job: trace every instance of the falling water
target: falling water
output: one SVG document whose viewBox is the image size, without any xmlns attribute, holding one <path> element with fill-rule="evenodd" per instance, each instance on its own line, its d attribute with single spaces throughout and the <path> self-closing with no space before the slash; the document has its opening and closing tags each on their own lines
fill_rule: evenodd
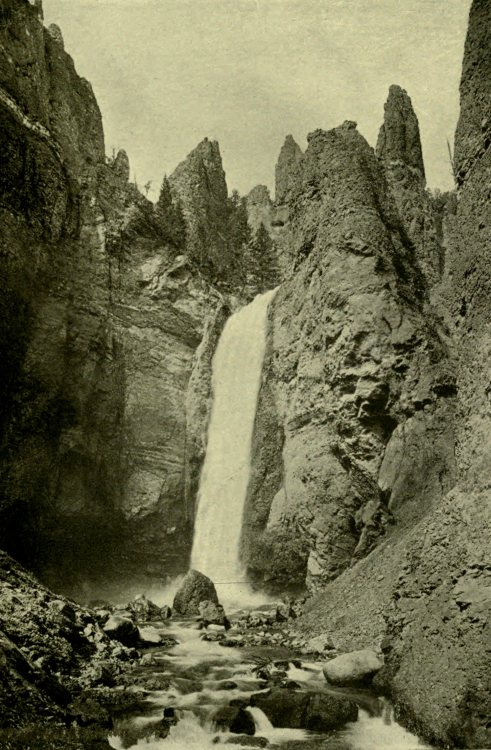
<svg viewBox="0 0 491 750">
<path fill-rule="evenodd" d="M 239 549 L 243 511 L 249 478 L 252 435 L 266 343 L 266 325 L 268 304 L 274 297 L 276 289 L 255 297 L 253 302 L 235 314 L 227 321 L 214 356 L 212 381 L 214 398 L 209 429 L 207 451 L 201 477 L 191 565 L 218 583 L 243 580 L 243 572 L 239 560 Z"/>
</svg>

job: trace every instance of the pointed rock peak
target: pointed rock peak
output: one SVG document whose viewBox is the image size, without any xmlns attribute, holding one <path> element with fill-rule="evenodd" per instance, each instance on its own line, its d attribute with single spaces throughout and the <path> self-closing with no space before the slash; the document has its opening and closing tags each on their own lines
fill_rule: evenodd
<svg viewBox="0 0 491 750">
<path fill-rule="evenodd" d="M 281 149 L 275 171 L 275 198 L 278 203 L 284 201 L 297 178 L 299 168 L 299 164 L 302 159 L 303 154 L 301 149 L 294 139 L 292 135 L 288 135 Z"/>
<path fill-rule="evenodd" d="M 380 130 L 377 143 L 376 153 L 380 160 L 386 163 L 397 161 L 401 161 L 419 172 L 424 181 L 425 173 L 418 119 L 413 108 L 411 100 L 406 91 L 397 85 L 392 85 L 389 90 L 389 95 L 384 107 L 384 122 Z"/>
<path fill-rule="evenodd" d="M 263 185 L 257 185 L 251 190 L 247 196 L 247 201 L 248 205 L 270 205 L 272 201 L 271 202 L 270 192 L 267 186 Z"/>
<path fill-rule="evenodd" d="M 284 157 L 291 155 L 300 156 L 302 155 L 302 151 L 300 147 L 296 142 L 291 134 L 286 136 L 284 143 L 280 152 L 279 161 Z"/>
<path fill-rule="evenodd" d="M 210 160 L 219 162 L 221 167 L 222 162 L 218 140 L 209 140 L 206 136 L 188 156 L 188 159 L 194 156 Z"/>
<path fill-rule="evenodd" d="M 340 127 L 340 129 L 349 130 L 356 130 L 357 128 L 357 122 L 349 120 L 347 120 L 343 122 L 343 123 Z"/>
<path fill-rule="evenodd" d="M 220 199 L 226 200 L 227 194 L 226 179 L 218 142 L 204 138 L 187 156 L 177 167 L 170 177 L 171 184 L 175 183 L 179 178 L 180 175 L 192 173 L 207 174 L 213 185 L 209 185 L 211 190 L 220 194 Z"/>
<path fill-rule="evenodd" d="M 51 37 L 56 41 L 64 48 L 64 43 L 63 36 L 61 30 L 59 26 L 53 23 L 48 27 L 48 31 Z"/>
<path fill-rule="evenodd" d="M 257 232 L 261 224 L 270 232 L 271 226 L 271 222 L 272 202 L 269 190 L 266 185 L 258 185 L 251 190 L 247 196 L 246 201 L 249 225 Z"/>
<path fill-rule="evenodd" d="M 130 166 L 129 159 L 127 153 L 123 150 L 119 150 L 116 156 L 110 165 L 114 175 L 116 176 L 121 183 L 125 184 L 129 181 L 130 173 Z"/>
</svg>

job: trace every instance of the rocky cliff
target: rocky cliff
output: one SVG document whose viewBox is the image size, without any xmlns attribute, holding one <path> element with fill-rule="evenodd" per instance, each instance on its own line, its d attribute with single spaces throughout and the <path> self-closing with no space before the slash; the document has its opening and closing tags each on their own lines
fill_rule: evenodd
<svg viewBox="0 0 491 750">
<path fill-rule="evenodd" d="M 297 270 L 280 287 L 270 317 L 269 346 L 255 429 L 253 471 L 249 490 L 244 533 L 244 556 L 254 573 L 282 584 L 308 579 L 310 587 L 318 588 L 368 552 L 391 523 L 407 523 L 427 512 L 455 482 L 454 443 L 452 417 L 456 389 L 453 359 L 448 337 L 430 308 L 427 284 L 390 187 L 371 148 L 357 132 L 355 124 L 349 122 L 331 132 L 317 131 L 309 136 L 308 150 L 293 166 L 297 177 L 289 189 L 289 218 L 283 232 Z M 285 544 L 292 554 L 283 555 Z"/>
<path fill-rule="evenodd" d="M 417 234 L 411 231 L 410 212 L 420 209 L 422 174 L 418 149 L 409 148 L 399 134 L 404 132 L 401 122 L 394 132 L 394 143 L 387 152 L 387 121 L 394 104 L 398 104 L 397 119 L 412 122 L 406 95 L 399 88 L 390 92 L 378 153 L 404 229 L 414 249 L 414 260 L 424 276 L 426 289 L 441 316 L 438 328 L 449 349 L 441 362 L 451 365 L 453 374 L 444 387 L 437 388 L 436 411 L 455 400 L 456 410 L 446 422 L 451 432 L 435 432 L 423 450 L 427 464 L 412 463 L 423 443 L 415 431 L 414 442 L 405 440 L 406 429 L 415 419 L 426 419 L 427 405 L 410 419 L 399 422 L 385 450 L 377 484 L 384 486 L 382 469 L 388 460 L 394 477 L 405 467 L 411 467 L 404 481 L 404 494 L 415 478 L 426 480 L 441 462 L 442 446 L 452 469 L 438 476 L 449 483 L 429 490 L 429 498 L 441 498 L 420 511 L 419 517 L 403 524 L 398 517 L 381 543 L 365 559 L 352 566 L 313 599 L 299 626 L 305 631 L 329 634 L 337 647 L 350 648 L 378 643 L 385 656 L 385 668 L 377 679 L 379 686 L 390 694 L 404 723 L 439 745 L 482 748 L 491 746 L 490 726 L 491 706 L 489 639 L 490 590 L 489 415 L 489 289 L 487 265 L 488 226 L 490 222 L 488 200 L 489 151 L 488 147 L 489 85 L 491 14 L 487 3 L 475 0 L 471 9 L 461 84 L 461 112 L 456 134 L 454 166 L 458 185 L 457 201 L 446 211 L 444 264 L 438 272 L 431 255 L 425 259 Z M 409 172 L 417 188 L 409 214 L 405 213 L 404 192 L 410 185 Z M 392 455 L 405 455 L 403 462 L 389 458 L 398 437 L 400 447 Z M 406 183 L 403 190 L 394 168 Z M 410 133 L 416 132 L 413 120 Z"/>
<path fill-rule="evenodd" d="M 2 5 L 0 85 L 1 144 L 0 213 L 2 324 L 0 334 L 2 378 L 0 468 L 1 545 L 57 585 L 83 592 L 86 581 L 111 576 L 111 570 L 133 575 L 165 576 L 186 565 L 191 530 L 184 511 L 186 420 L 185 397 L 195 352 L 201 340 L 207 316 L 212 313 L 219 299 L 196 265 L 175 246 L 163 198 L 155 208 L 129 182 L 129 161 L 122 151 L 112 160 L 106 160 L 101 115 L 89 83 L 77 75 L 73 62 L 64 49 L 60 29 L 43 27 L 41 4 L 12 0 Z M 222 169 L 203 189 L 210 203 L 228 198 Z M 196 218 L 188 208 L 188 232 L 192 240 Z M 201 144 L 212 158 L 218 146 Z"/>
</svg>

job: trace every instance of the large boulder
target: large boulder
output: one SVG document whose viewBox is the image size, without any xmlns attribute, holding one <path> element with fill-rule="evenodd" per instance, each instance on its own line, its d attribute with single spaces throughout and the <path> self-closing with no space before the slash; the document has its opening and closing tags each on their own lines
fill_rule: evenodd
<svg viewBox="0 0 491 750">
<path fill-rule="evenodd" d="M 218 709 L 212 716 L 212 722 L 217 729 L 238 734 L 255 735 L 255 724 L 251 715 L 241 707 L 235 706 L 225 706 Z"/>
<path fill-rule="evenodd" d="M 208 577 L 196 570 L 190 570 L 183 580 L 181 585 L 175 596 L 173 604 L 173 610 L 180 615 L 200 615 L 199 606 L 200 602 L 209 601 L 214 604 L 218 604 L 218 596 L 214 584 Z"/>
<path fill-rule="evenodd" d="M 268 693 L 258 693 L 251 696 L 250 705 L 260 708 L 267 717 L 276 728 L 295 728 L 321 732 L 326 732 L 341 726 L 350 721 L 356 721 L 358 714 L 358 708 L 355 702 L 348 698 L 327 693 L 302 692 L 286 689 L 274 689 Z"/>
<path fill-rule="evenodd" d="M 369 683 L 375 675 L 383 666 L 382 662 L 373 651 L 366 649 L 343 654 L 333 659 L 326 664 L 323 668 L 323 672 L 327 682 L 334 685 L 341 686 L 359 685 Z"/>
<path fill-rule="evenodd" d="M 104 627 L 104 631 L 111 639 L 116 640 L 126 646 L 134 646 L 138 643 L 140 638 L 138 628 L 131 619 L 117 615 L 113 615 L 108 620 Z"/>
<path fill-rule="evenodd" d="M 356 721 L 358 717 L 358 706 L 354 701 L 343 696 L 321 693 L 309 694 L 309 699 L 304 720 L 304 728 L 314 732 L 325 732 L 350 722 Z"/>
</svg>

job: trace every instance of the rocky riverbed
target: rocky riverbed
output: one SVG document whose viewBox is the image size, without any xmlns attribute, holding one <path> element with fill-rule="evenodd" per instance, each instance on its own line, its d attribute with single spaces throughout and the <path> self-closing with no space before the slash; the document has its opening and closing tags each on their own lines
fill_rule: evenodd
<svg viewBox="0 0 491 750">
<path fill-rule="evenodd" d="M 184 584 L 173 602 L 201 613 L 178 615 L 168 605 L 158 606 L 142 595 L 123 607 L 100 601 L 87 608 L 49 592 L 5 554 L 0 557 L 0 747 L 10 750 L 88 750 L 144 748 L 204 748 L 223 743 L 254 747 L 331 747 L 341 750 L 372 748 L 371 742 L 403 742 L 402 747 L 418 747 L 418 741 L 391 721 L 391 706 L 372 688 L 372 679 L 383 664 L 378 655 L 368 650 L 340 656 L 326 635 L 305 640 L 296 633 L 295 622 L 304 602 L 284 600 L 224 612 L 212 583 L 206 594 L 216 601 L 195 602 Z M 196 574 L 193 590 L 207 584 Z"/>
</svg>

